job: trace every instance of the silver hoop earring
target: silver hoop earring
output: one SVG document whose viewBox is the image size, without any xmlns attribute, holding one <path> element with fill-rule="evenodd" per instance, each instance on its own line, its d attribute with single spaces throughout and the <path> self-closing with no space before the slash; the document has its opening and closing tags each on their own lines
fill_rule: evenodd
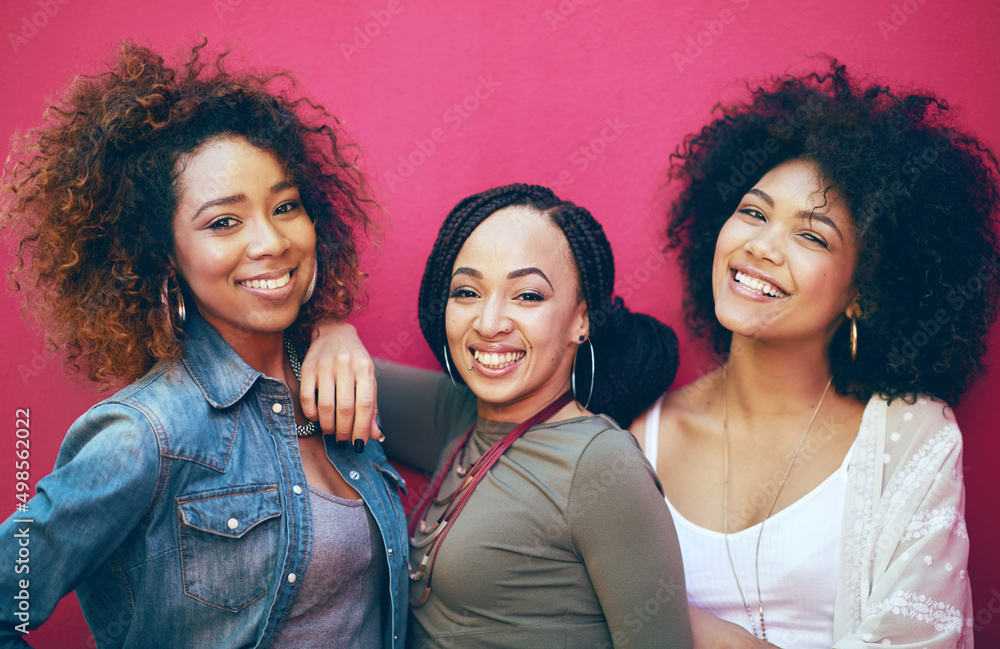
<svg viewBox="0 0 1000 649">
<path fill-rule="evenodd" d="M 183 291 L 178 280 L 178 325 L 182 330 L 186 322 L 186 308 Z"/>
<path fill-rule="evenodd" d="M 172 275 L 168 275 L 164 280 L 161 290 L 161 302 L 165 310 L 167 331 L 174 335 L 173 310 L 170 304 L 170 287 L 169 283 Z M 177 284 L 178 304 L 176 318 L 176 327 L 182 330 L 186 322 L 186 309 L 182 291 L 179 280 L 175 277 Z"/>
<path fill-rule="evenodd" d="M 446 343 L 443 347 L 444 356 L 447 372 L 452 383 L 456 390 L 458 390 L 458 387 L 453 375 L 448 356 L 448 348 Z"/>
<path fill-rule="evenodd" d="M 593 393 L 595 374 L 596 376 L 596 363 L 593 342 L 588 338 L 584 341 L 589 344 L 591 360 L 591 376 L 590 387 L 586 402 L 582 404 L 583 409 L 587 409 Z M 584 343 L 580 343 L 575 351 L 573 365 L 571 371 L 571 388 L 575 398 L 578 403 L 581 401 L 577 392 L 576 383 L 576 371 L 578 353 L 580 346 Z"/>
<path fill-rule="evenodd" d="M 314 292 L 317 283 L 318 277 L 318 261 L 314 266 L 314 270 L 311 281 L 304 295 L 300 304 L 303 305 L 307 303 L 311 298 Z"/>
</svg>

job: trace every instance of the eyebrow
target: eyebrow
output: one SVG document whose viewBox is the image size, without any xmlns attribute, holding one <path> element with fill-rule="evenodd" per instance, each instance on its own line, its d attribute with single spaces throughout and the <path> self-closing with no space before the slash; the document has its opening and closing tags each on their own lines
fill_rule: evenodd
<svg viewBox="0 0 1000 649">
<path fill-rule="evenodd" d="M 774 201 L 767 193 L 762 190 L 755 188 L 751 188 L 746 194 L 752 194 L 757 196 L 766 202 L 769 206 L 774 207 Z"/>
<path fill-rule="evenodd" d="M 811 221 L 816 220 L 827 225 L 833 229 L 842 242 L 844 238 L 839 228 L 834 221 L 824 214 L 813 211 L 800 211 L 798 214 L 799 218 L 807 219 Z M 758 197 L 773 208 L 775 204 L 773 198 L 769 196 L 766 192 L 757 188 L 753 188 L 748 190 L 747 194 L 752 194 Z"/>
<path fill-rule="evenodd" d="M 248 200 L 246 194 L 242 193 L 232 195 L 218 198 L 207 201 L 200 206 L 192 218 L 194 221 L 204 211 L 216 206 L 238 204 Z M 274 184 L 269 191 L 273 194 L 295 187 L 292 183 L 286 179 Z"/>
<path fill-rule="evenodd" d="M 511 271 L 507 276 L 508 279 L 513 279 L 533 274 L 538 275 L 549 285 L 550 289 L 554 290 L 554 288 L 544 272 L 536 267 L 529 267 Z"/>
<path fill-rule="evenodd" d="M 550 289 L 554 290 L 552 284 L 543 271 L 536 267 L 528 267 L 512 271 L 507 275 L 507 279 L 514 279 L 530 275 L 539 275 L 549 285 Z M 452 279 L 459 275 L 467 275 L 482 280 L 483 276 L 480 271 L 467 267 L 460 267 L 452 274 Z"/>
<path fill-rule="evenodd" d="M 466 267 L 460 267 L 453 272 L 452 279 L 459 275 L 467 275 L 478 279 L 482 279 L 483 277 L 482 273 L 474 269 Z"/>
<path fill-rule="evenodd" d="M 804 212 L 800 212 L 800 217 L 809 219 L 811 221 L 815 220 L 825 224 L 832 228 L 843 243 L 844 238 L 839 228 L 832 219 L 821 213 L 809 212 L 802 211 Z"/>
</svg>

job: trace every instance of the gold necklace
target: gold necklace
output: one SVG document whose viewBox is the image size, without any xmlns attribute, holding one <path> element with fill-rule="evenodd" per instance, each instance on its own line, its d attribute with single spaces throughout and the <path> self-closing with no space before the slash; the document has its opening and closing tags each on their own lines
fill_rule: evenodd
<svg viewBox="0 0 1000 649">
<path fill-rule="evenodd" d="M 723 365 L 723 407 L 724 429 L 724 540 L 730 565 L 742 600 L 749 618 L 753 635 L 767 642 L 762 598 L 760 589 L 759 570 L 759 552 L 764 524 L 771 514 L 782 489 L 791 470 L 807 435 L 817 415 L 832 382 L 832 376 L 828 381 L 819 401 L 801 437 L 786 471 L 780 482 L 764 518 L 761 522 L 755 552 L 755 570 L 758 601 L 758 608 L 761 632 L 758 637 L 755 620 L 750 606 L 742 589 L 731 554 L 728 538 L 728 485 L 729 475 L 728 428 L 728 394 L 727 373 L 728 365 Z"/>
</svg>

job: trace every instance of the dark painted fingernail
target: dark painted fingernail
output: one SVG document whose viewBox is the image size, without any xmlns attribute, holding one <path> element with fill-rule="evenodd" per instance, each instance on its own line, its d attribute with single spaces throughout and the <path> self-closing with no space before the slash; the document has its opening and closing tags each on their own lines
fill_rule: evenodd
<svg viewBox="0 0 1000 649">
<path fill-rule="evenodd" d="M 342 450 L 347 449 L 349 444 L 349 440 L 337 440 L 337 444 L 338 448 Z"/>
<path fill-rule="evenodd" d="M 365 447 L 364 441 L 360 439 L 354 441 L 354 451 L 359 454 L 363 452 Z"/>
</svg>

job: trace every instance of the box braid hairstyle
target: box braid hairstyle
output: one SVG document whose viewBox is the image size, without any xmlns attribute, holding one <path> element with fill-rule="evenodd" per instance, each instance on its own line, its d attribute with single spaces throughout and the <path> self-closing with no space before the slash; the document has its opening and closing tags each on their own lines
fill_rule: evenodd
<svg viewBox="0 0 1000 649">
<path fill-rule="evenodd" d="M 478 193 L 461 200 L 444 221 L 426 265 L 420 288 L 418 309 L 421 331 L 441 365 L 445 367 L 444 349 L 446 345 L 445 314 L 454 263 L 465 241 L 482 222 L 497 211 L 510 206 L 528 206 L 552 220 L 565 235 L 578 271 L 581 292 L 588 309 L 591 342 L 594 346 L 596 370 L 593 392 L 587 408 L 593 412 L 607 414 L 625 428 L 667 389 L 675 376 L 678 364 L 678 342 L 673 330 L 651 316 L 628 312 L 620 298 L 612 298 L 615 272 L 613 253 L 602 227 L 586 209 L 560 199 L 547 187 L 513 183 Z M 591 385 L 589 354 L 579 354 L 577 366 L 577 386 Z M 456 372 L 455 381 L 463 381 Z"/>
</svg>

